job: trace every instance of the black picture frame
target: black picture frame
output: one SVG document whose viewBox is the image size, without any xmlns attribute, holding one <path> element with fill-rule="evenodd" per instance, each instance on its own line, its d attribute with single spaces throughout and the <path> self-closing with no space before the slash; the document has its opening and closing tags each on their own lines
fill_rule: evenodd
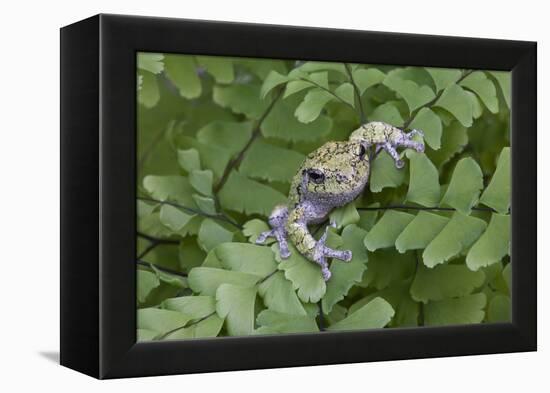
<svg viewBox="0 0 550 393">
<path fill-rule="evenodd" d="M 111 15 L 98 15 L 61 29 L 61 364 L 97 378 L 108 378 L 327 364 L 527 351 L 536 351 L 536 88 L 536 43 L 499 40 L 308 28 Z M 389 329 L 361 331 L 136 343 L 135 291 L 136 209 L 136 51 L 335 61 L 421 66 L 453 67 L 512 71 L 512 235 L 511 258 L 513 266 L 512 304 L 513 308 L 512 323 Z"/>
</svg>

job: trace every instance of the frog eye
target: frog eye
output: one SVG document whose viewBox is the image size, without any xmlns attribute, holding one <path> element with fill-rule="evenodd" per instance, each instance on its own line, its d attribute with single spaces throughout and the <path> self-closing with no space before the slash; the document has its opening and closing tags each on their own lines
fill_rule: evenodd
<svg viewBox="0 0 550 393">
<path fill-rule="evenodd" d="M 309 169 L 307 172 L 309 179 L 311 179 L 315 184 L 319 184 L 323 183 L 325 179 L 325 175 L 320 171 L 316 169 Z"/>
<path fill-rule="evenodd" d="M 362 158 L 364 157 L 366 153 L 366 149 L 364 145 L 361 144 L 359 147 L 359 151 L 358 156 L 359 154 L 360 159 L 364 159 Z"/>
</svg>

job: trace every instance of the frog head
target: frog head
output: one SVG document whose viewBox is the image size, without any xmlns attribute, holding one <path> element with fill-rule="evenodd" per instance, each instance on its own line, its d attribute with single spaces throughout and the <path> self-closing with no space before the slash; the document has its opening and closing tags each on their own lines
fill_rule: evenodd
<svg viewBox="0 0 550 393">
<path fill-rule="evenodd" d="M 329 207 L 340 206 L 354 199 L 362 190 L 368 180 L 369 172 L 369 161 L 367 150 L 363 144 L 357 141 L 348 142 L 329 142 L 308 155 L 302 166 L 302 189 L 304 198 L 314 202 L 321 202 Z"/>
</svg>

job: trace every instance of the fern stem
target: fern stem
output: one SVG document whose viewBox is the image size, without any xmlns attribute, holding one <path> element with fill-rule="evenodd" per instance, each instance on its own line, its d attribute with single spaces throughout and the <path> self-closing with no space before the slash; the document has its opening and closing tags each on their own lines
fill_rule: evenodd
<svg viewBox="0 0 550 393">
<path fill-rule="evenodd" d="M 418 318 L 417 320 L 418 326 L 424 326 L 425 322 L 424 321 L 424 304 L 421 300 L 419 303 L 419 309 Z M 420 261 L 419 252 L 415 251 L 414 255 L 416 260 L 415 271 L 414 275 L 411 281 L 411 285 L 409 288 L 409 293 L 411 293 L 412 285 L 414 283 L 414 279 L 415 279 L 418 272 Z"/>
<path fill-rule="evenodd" d="M 144 197 L 137 197 L 137 199 L 150 202 L 169 205 L 179 208 L 193 214 L 195 214 L 214 219 L 218 220 L 223 221 L 234 226 L 239 229 L 242 229 L 241 225 L 231 219 L 223 213 L 213 214 L 207 213 L 201 210 L 192 208 L 185 206 L 179 204 L 174 202 L 168 201 L 163 201 L 152 198 Z"/>
<path fill-rule="evenodd" d="M 299 80 L 310 83 L 311 84 L 324 91 L 328 93 L 341 102 L 346 105 L 354 109 L 352 105 L 344 100 L 329 89 L 328 89 L 321 85 L 311 80 L 303 78 L 299 78 Z"/>
<path fill-rule="evenodd" d="M 358 207 L 355 209 L 360 210 L 372 211 L 381 210 L 389 210 L 393 209 L 400 210 L 419 210 L 450 211 L 456 211 L 456 208 L 441 207 L 437 206 L 431 207 L 416 206 L 408 205 L 387 205 L 389 206 L 375 207 Z M 495 213 L 497 211 L 488 207 L 473 207 L 470 209 L 477 211 L 487 211 Z"/>
<path fill-rule="evenodd" d="M 443 89 L 430 101 L 427 103 L 416 109 L 411 113 L 409 117 L 405 122 L 403 126 L 403 130 L 407 129 L 416 117 L 417 115 L 422 109 L 431 107 L 432 106 L 437 102 L 442 95 L 445 90 Z M 469 75 L 475 71 L 471 70 L 468 70 L 463 72 L 461 77 L 454 83 L 458 84 L 459 83 L 463 80 Z"/>
<path fill-rule="evenodd" d="M 344 63 L 345 68 L 347 73 L 349 77 L 350 83 L 352 84 L 356 98 L 358 106 L 359 106 L 359 116 L 361 125 L 365 124 L 366 122 L 366 118 L 363 107 L 360 91 L 353 78 L 350 65 L 346 63 Z"/>
<path fill-rule="evenodd" d="M 160 244 L 159 242 L 155 241 L 154 241 L 144 249 L 137 257 L 139 259 L 143 258 L 145 256 Z"/>
<path fill-rule="evenodd" d="M 322 305 L 322 300 L 319 300 L 318 304 L 319 314 L 318 322 L 320 331 L 322 332 L 326 330 L 325 328 L 326 322 L 325 324 L 325 319 L 323 310 Z"/>
<path fill-rule="evenodd" d="M 156 132 L 151 143 L 144 150 L 141 156 L 138 161 L 138 168 L 142 168 L 143 166 L 150 156 L 150 155 L 161 141 L 166 134 L 168 129 L 173 125 L 169 125 L 169 126 L 162 128 Z"/>
<path fill-rule="evenodd" d="M 145 261 L 140 258 L 137 258 L 136 261 L 137 264 L 145 267 L 150 269 L 154 271 L 156 269 L 164 272 L 182 277 L 187 277 L 187 274 L 182 272 L 159 266 L 151 262 Z"/>
<path fill-rule="evenodd" d="M 158 238 L 141 232 L 137 232 L 137 236 L 145 239 L 151 242 L 157 242 L 161 244 L 172 244 L 176 245 L 179 244 L 179 240 L 172 239 Z"/>
<path fill-rule="evenodd" d="M 165 338 L 169 335 L 175 332 L 184 328 L 187 328 L 197 324 L 209 318 L 215 314 L 217 313 L 215 311 L 211 313 L 186 325 L 180 326 L 169 331 L 153 339 L 156 340 L 161 340 Z"/>
<path fill-rule="evenodd" d="M 230 160 L 228 164 L 227 164 L 221 177 L 217 184 L 213 188 L 213 192 L 216 196 L 225 184 L 227 181 L 232 170 L 238 167 L 243 159 L 245 154 L 252 144 L 259 136 L 261 132 L 261 127 L 263 123 L 271 111 L 282 94 L 283 90 L 280 88 L 277 94 L 266 109 L 257 122 L 249 140 L 243 148 L 234 159 Z"/>
<path fill-rule="evenodd" d="M 276 274 L 279 270 L 280 269 L 277 269 L 275 270 L 264 277 L 258 281 L 255 285 L 259 285 L 266 281 L 271 277 Z"/>
</svg>

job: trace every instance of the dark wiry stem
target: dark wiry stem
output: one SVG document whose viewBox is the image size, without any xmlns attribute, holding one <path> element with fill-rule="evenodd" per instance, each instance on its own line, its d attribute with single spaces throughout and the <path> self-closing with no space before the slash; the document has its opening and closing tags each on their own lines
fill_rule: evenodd
<svg viewBox="0 0 550 393">
<path fill-rule="evenodd" d="M 151 269 L 153 270 L 156 269 L 164 272 L 182 277 L 187 277 L 187 274 L 185 273 L 174 270 L 160 266 L 157 265 L 150 262 L 148 262 L 138 258 L 136 261 L 137 264 Z"/>
<path fill-rule="evenodd" d="M 280 270 L 278 269 L 275 270 L 264 277 L 257 282 L 256 285 L 258 285 L 266 281 Z"/>
<path fill-rule="evenodd" d="M 372 211 L 381 210 L 389 210 L 393 209 L 398 210 L 424 210 L 447 211 L 456 211 L 456 208 L 440 207 L 436 206 L 432 207 L 415 206 L 407 205 L 387 205 L 389 206 L 375 207 L 358 207 L 355 209 L 360 210 Z M 494 209 L 487 207 L 473 207 L 470 209 L 477 211 L 483 211 L 496 212 Z"/>
<path fill-rule="evenodd" d="M 150 243 L 137 257 L 138 260 L 144 257 L 145 256 L 155 248 L 160 245 L 163 244 L 168 244 L 175 245 L 179 244 L 179 241 L 170 239 L 163 239 L 154 237 L 143 233 L 137 232 L 137 236 L 141 237 L 149 241 Z"/>
<path fill-rule="evenodd" d="M 155 237 L 139 232 L 137 232 L 137 236 L 145 239 L 149 241 L 150 243 L 137 257 L 138 261 L 158 246 L 162 244 L 178 245 L 179 241 L 178 240 L 168 239 L 164 239 Z"/>
<path fill-rule="evenodd" d="M 214 312 L 211 313 L 201 318 L 186 325 L 180 326 L 165 333 L 155 338 L 154 340 L 161 340 L 165 338 L 169 335 L 175 332 L 184 328 L 187 328 L 197 324 L 216 314 L 215 310 Z"/>
<path fill-rule="evenodd" d="M 147 255 L 150 252 L 160 244 L 160 243 L 156 241 L 152 241 L 137 257 L 137 259 L 140 259 Z"/>
<path fill-rule="evenodd" d="M 137 232 L 137 236 L 141 237 L 151 242 L 155 242 L 161 244 L 172 244 L 176 245 L 180 243 L 179 240 L 171 239 L 158 238 L 141 232 Z"/>
<path fill-rule="evenodd" d="M 192 214 L 195 214 L 214 219 L 218 220 L 223 221 L 234 226 L 239 229 L 242 229 L 241 225 L 234 221 L 224 214 L 221 213 L 217 214 L 212 214 L 196 209 L 181 205 L 177 203 L 169 201 L 163 201 L 151 198 L 145 197 L 139 197 L 136 199 L 162 204 L 170 205 L 179 208 L 188 212 Z"/>
<path fill-rule="evenodd" d="M 177 331 L 184 328 L 187 328 L 196 324 L 216 314 L 216 312 L 213 312 L 191 323 L 186 325 L 180 326 L 156 338 L 156 340 L 160 340 Z M 275 274 L 280 270 L 277 269 L 275 270 L 264 277 L 257 282 L 256 285 L 258 285 L 264 282 Z M 162 268 L 157 267 L 159 266 L 154 266 L 160 270 L 168 271 L 168 269 Z M 179 274 L 172 271 L 170 272 L 173 274 Z M 138 261 L 139 264 L 143 263 L 143 261 Z M 148 265 L 150 263 L 144 262 Z M 183 275 L 180 272 L 179 275 Z"/>
<path fill-rule="evenodd" d="M 318 317 L 319 327 L 320 331 L 325 331 L 325 319 L 323 310 L 322 305 L 322 300 L 319 300 L 318 305 L 319 313 Z"/>
<path fill-rule="evenodd" d="M 350 80 L 351 85 L 352 84 L 359 109 L 359 114 L 361 125 L 365 124 L 366 122 L 366 115 L 365 117 L 361 96 L 361 94 L 358 87 L 354 81 L 350 65 L 346 63 L 344 64 Z"/>
<path fill-rule="evenodd" d="M 300 81 L 308 82 L 309 83 L 328 93 L 341 102 L 346 105 L 354 109 L 352 105 L 344 100 L 329 89 L 311 80 L 304 78 L 299 78 Z"/>
<path fill-rule="evenodd" d="M 424 326 L 424 304 L 421 300 L 419 303 L 419 307 L 418 324 L 420 326 Z M 419 252 L 417 251 L 413 254 L 415 255 L 416 263 L 414 276 L 411 282 L 411 287 L 418 272 L 420 261 Z"/>
<path fill-rule="evenodd" d="M 442 95 L 445 90 L 446 89 L 442 89 L 432 100 L 411 112 L 410 116 L 404 123 L 402 127 L 403 131 L 404 130 L 408 129 L 420 111 L 425 108 L 429 108 L 437 102 Z M 475 71 L 472 70 L 463 71 L 462 75 L 455 83 L 459 83 L 463 80 L 469 75 Z M 378 151 L 372 151 L 371 149 L 371 154 L 368 155 L 371 161 L 375 158 L 381 153 L 382 149 Z"/>
<path fill-rule="evenodd" d="M 442 95 L 445 90 L 443 88 L 432 100 L 418 108 L 413 111 L 405 122 L 403 126 L 403 130 L 407 129 L 413 121 L 417 115 L 422 109 L 431 107 L 433 105 L 437 102 Z M 464 71 L 462 75 L 455 83 L 458 84 L 474 71 L 472 70 L 466 70 L 468 71 Z"/>
<path fill-rule="evenodd" d="M 275 97 L 271 102 L 257 122 L 255 127 L 248 142 L 234 159 L 230 160 L 226 166 L 222 175 L 220 179 L 213 188 L 213 191 L 215 195 L 220 191 L 227 181 L 232 170 L 238 167 L 244 157 L 244 155 L 250 147 L 256 138 L 258 138 L 261 132 L 261 127 L 264 121 L 271 111 L 278 100 L 282 94 L 283 90 L 281 88 Z"/>
<path fill-rule="evenodd" d="M 138 167 L 140 167 L 141 168 L 148 159 L 150 155 L 155 148 L 165 135 L 168 128 L 167 127 L 159 130 L 155 135 L 153 139 L 149 145 L 144 151 L 138 162 Z"/>
</svg>

